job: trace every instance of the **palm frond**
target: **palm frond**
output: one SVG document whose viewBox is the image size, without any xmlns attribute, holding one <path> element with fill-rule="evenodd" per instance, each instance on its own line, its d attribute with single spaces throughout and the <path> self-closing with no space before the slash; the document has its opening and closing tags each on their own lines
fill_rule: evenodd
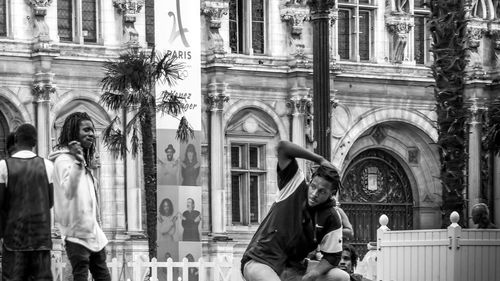
<svg viewBox="0 0 500 281">
<path fill-rule="evenodd" d="M 160 96 L 159 101 L 157 104 L 157 112 L 160 112 L 162 114 L 167 114 L 175 117 L 179 115 L 185 111 L 186 99 L 185 97 L 182 97 L 175 92 L 167 91 L 163 91 Z"/>
<path fill-rule="evenodd" d="M 117 92 L 104 92 L 101 96 L 99 102 L 109 109 L 114 110 L 112 111 L 117 111 L 123 107 L 124 97 L 123 93 Z"/>
<path fill-rule="evenodd" d="M 115 127 L 120 120 L 120 119 L 117 115 L 108 126 L 104 130 L 102 134 L 103 136 L 104 146 L 110 150 L 115 157 L 122 157 L 125 155 L 127 150 L 125 138 L 121 130 L 119 129 L 115 129 Z"/>
<path fill-rule="evenodd" d="M 162 83 L 166 83 L 170 87 L 174 86 L 177 80 L 181 79 L 180 72 L 186 68 L 185 64 L 176 60 L 178 59 L 174 57 L 169 53 L 163 54 L 159 51 L 156 55 L 156 60 L 157 62 L 154 71 L 154 79 Z"/>
<path fill-rule="evenodd" d="M 185 116 L 183 116 L 180 121 L 179 126 L 176 133 L 176 139 L 183 143 L 187 143 L 189 139 L 190 138 L 194 138 L 194 131 L 190 124 Z"/>
</svg>

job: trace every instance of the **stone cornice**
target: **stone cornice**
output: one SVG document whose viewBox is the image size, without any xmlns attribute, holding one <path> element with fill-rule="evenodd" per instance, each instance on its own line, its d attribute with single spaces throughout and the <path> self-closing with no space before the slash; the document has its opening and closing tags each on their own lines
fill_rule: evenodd
<svg viewBox="0 0 500 281">
<path fill-rule="evenodd" d="M 50 6 L 53 0 L 27 0 L 28 4 L 34 8 L 46 8 Z"/>
</svg>

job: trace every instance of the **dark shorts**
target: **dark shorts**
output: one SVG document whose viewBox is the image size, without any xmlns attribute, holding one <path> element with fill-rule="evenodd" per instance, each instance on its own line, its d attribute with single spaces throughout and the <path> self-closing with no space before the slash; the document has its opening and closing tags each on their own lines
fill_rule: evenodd
<svg viewBox="0 0 500 281">
<path fill-rule="evenodd" d="M 51 254 L 49 250 L 31 251 L 9 251 L 3 245 L 2 254 L 2 281 L 23 281 L 27 280 L 46 281 L 52 281 L 51 262 Z"/>
</svg>

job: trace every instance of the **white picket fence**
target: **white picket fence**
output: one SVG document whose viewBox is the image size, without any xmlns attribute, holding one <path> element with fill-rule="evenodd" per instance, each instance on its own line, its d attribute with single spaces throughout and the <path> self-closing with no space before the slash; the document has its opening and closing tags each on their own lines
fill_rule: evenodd
<svg viewBox="0 0 500 281">
<path fill-rule="evenodd" d="M 377 232 L 377 247 L 375 251 L 376 259 L 376 280 L 385 281 L 411 281 L 415 280 L 438 281 L 464 281 L 468 280 L 485 281 L 500 280 L 500 230 L 480 229 L 463 229 L 456 223 L 460 220 L 458 213 L 454 212 L 450 217 L 452 224 L 446 229 L 417 230 L 401 231 L 391 231 L 387 228 L 388 218 L 383 214 L 380 219 L 381 226 Z"/>
<path fill-rule="evenodd" d="M 155 258 L 148 262 L 147 257 L 139 256 L 133 262 L 120 261 L 115 257 L 107 264 L 110 271 L 112 281 L 142 281 L 146 280 L 153 281 L 188 281 L 189 269 L 193 268 L 198 270 L 197 281 L 242 281 L 243 279 L 239 270 L 240 266 L 240 259 L 231 259 L 227 257 L 220 257 L 215 261 L 206 261 L 202 258 L 195 262 L 190 262 L 185 258 L 180 262 L 175 262 L 170 258 L 164 262 L 160 262 Z M 54 281 L 65 281 L 63 274 L 66 263 L 63 262 L 61 256 L 52 254 L 52 272 Z M 164 273 L 162 277 L 160 273 Z"/>
</svg>

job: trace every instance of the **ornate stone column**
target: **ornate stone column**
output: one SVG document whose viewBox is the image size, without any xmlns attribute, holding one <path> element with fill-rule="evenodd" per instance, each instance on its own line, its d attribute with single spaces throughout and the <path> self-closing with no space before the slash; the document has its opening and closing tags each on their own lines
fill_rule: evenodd
<svg viewBox="0 0 500 281">
<path fill-rule="evenodd" d="M 31 7 L 33 12 L 33 34 L 34 40 L 33 51 L 41 51 L 50 49 L 50 43 L 49 28 L 45 20 L 45 16 L 47 15 L 47 9 L 51 4 L 53 0 L 26 0 Z"/>
<path fill-rule="evenodd" d="M 138 50 L 140 47 L 138 40 L 139 34 L 135 28 L 135 24 L 136 18 L 144 4 L 144 0 L 113 0 L 113 5 L 117 10 L 123 17 L 123 31 L 122 44 L 127 48 Z"/>
<path fill-rule="evenodd" d="M 292 88 L 291 90 L 292 96 L 287 104 L 290 109 L 292 117 L 292 135 L 291 140 L 296 144 L 302 147 L 306 147 L 306 120 L 311 113 L 312 99 L 309 94 L 309 88 Z M 298 159 L 299 165 L 305 173 L 305 162 Z"/>
<path fill-rule="evenodd" d="M 214 82 L 208 85 L 207 102 L 209 104 L 210 116 L 210 176 L 211 204 L 212 236 L 214 240 L 222 239 L 226 236 L 225 212 L 226 203 L 224 199 L 224 136 L 222 125 L 223 117 L 222 113 L 225 103 L 229 101 L 229 96 L 226 92 L 227 84 Z"/>
<path fill-rule="evenodd" d="M 309 0 L 308 3 L 311 13 L 311 19 L 313 26 L 313 87 L 314 127 L 314 135 L 317 141 L 316 152 L 329 160 L 331 159 L 331 144 L 330 95 L 329 40 L 330 10 L 334 7 L 335 0 Z"/>
<path fill-rule="evenodd" d="M 290 67 L 307 67 L 309 63 L 304 53 L 305 46 L 302 37 L 303 25 L 309 15 L 309 8 L 303 4 L 298 1 L 289 1 L 280 7 L 280 12 L 281 20 L 288 23 L 290 35 L 290 40 L 292 44 L 294 49 L 290 54 L 293 58 L 293 62 L 290 62 Z"/>
<path fill-rule="evenodd" d="M 49 115 L 50 106 L 51 94 L 55 93 L 56 89 L 55 85 L 50 82 L 44 83 L 40 81 L 40 82 L 34 84 L 33 88 L 34 102 L 36 105 L 36 119 L 37 137 L 38 141 L 37 146 L 37 152 L 39 156 L 43 157 L 47 157 L 49 153 L 51 145 L 50 138 L 51 133 L 50 126 L 50 120 Z"/>
<path fill-rule="evenodd" d="M 471 103 L 470 110 L 471 115 L 469 125 L 469 138 L 468 157 L 469 155 L 468 164 L 468 209 L 469 217 L 470 218 L 473 205 L 481 202 L 481 129 L 482 131 L 481 116 L 484 109 L 478 105 L 478 98 L 474 97 L 470 99 Z M 469 225 L 473 225 L 472 221 L 469 219 Z"/>
<path fill-rule="evenodd" d="M 207 0 L 201 3 L 201 14 L 205 16 L 208 22 L 209 32 L 209 45 L 208 49 L 215 54 L 225 54 L 226 52 L 224 49 L 224 41 L 219 31 L 221 26 L 221 20 L 223 16 L 228 14 L 228 10 L 229 4 L 228 0 Z"/>
</svg>

